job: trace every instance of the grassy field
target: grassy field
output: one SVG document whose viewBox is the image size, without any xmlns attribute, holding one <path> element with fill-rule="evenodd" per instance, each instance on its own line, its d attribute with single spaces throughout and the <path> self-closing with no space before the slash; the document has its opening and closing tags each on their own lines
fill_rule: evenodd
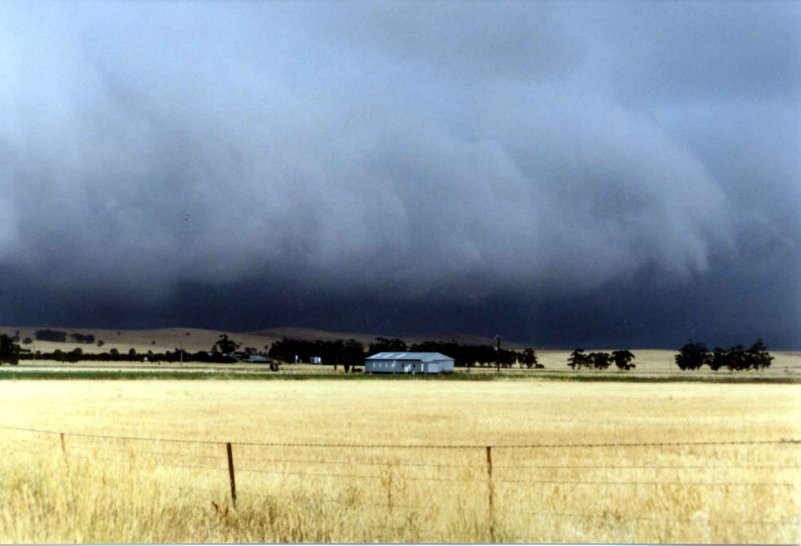
<svg viewBox="0 0 801 546">
<path fill-rule="evenodd" d="M 10 381 L 0 383 L 0 451 L 0 539 L 4 542 L 397 542 L 639 542 L 796 543 L 801 540 L 800 445 L 781 441 L 801 438 L 801 386 L 792 385 L 657 384 L 548 382 L 527 379 L 516 381 L 201 381 Z M 232 442 L 238 495 L 235 508 L 231 502 L 225 442 Z M 492 480 L 490 485 L 486 446 L 491 446 Z"/>
</svg>

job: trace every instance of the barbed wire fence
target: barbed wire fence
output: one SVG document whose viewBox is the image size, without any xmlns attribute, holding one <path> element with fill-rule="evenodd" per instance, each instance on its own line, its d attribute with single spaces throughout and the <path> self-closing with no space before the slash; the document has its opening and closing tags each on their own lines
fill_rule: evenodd
<svg viewBox="0 0 801 546">
<path fill-rule="evenodd" d="M 758 489 L 798 501 L 801 487 L 799 480 L 801 438 L 754 440 L 509 444 L 428 444 L 276 442 L 231 441 L 97 434 L 0 425 L 0 430 L 17 433 L 12 448 L 39 452 L 47 447 L 60 451 L 64 459 L 92 463 L 148 462 L 153 467 L 189 473 L 185 489 L 227 496 L 235 509 L 239 496 L 261 494 L 259 478 L 338 481 L 350 484 L 377 481 L 383 496 L 355 496 L 351 487 L 347 496 L 335 496 L 318 491 L 301 493 L 280 483 L 275 498 L 300 502 L 389 510 L 420 510 L 420 504 L 403 500 L 407 484 L 428 484 L 434 487 L 468 488 L 473 508 L 485 516 L 491 540 L 495 540 L 497 520 L 502 514 L 583 520 L 622 519 L 633 522 L 672 524 L 697 522 L 694 516 L 619 514 L 606 509 L 595 512 L 560 510 L 525 510 L 525 503 L 516 502 L 516 495 L 538 487 L 541 498 L 548 499 L 548 488 L 568 487 L 575 494 L 588 495 L 613 488 L 633 488 L 637 491 L 687 490 L 709 488 L 724 492 Z M 714 453 L 698 462 L 670 461 L 669 449 L 681 454 L 688 450 L 725 449 L 741 446 L 791 451 L 784 454 L 788 464 L 755 460 L 723 462 Z M 801 513 L 794 520 L 780 519 L 715 518 L 716 523 L 731 526 L 788 528 L 801 531 Z M 587 462 L 587 456 L 565 457 L 569 453 L 617 450 L 621 455 L 613 465 Z M 625 457 L 627 449 L 652 449 L 664 456 L 651 465 Z M 565 462 L 534 462 L 530 454 L 544 451 L 560 455 Z M 224 486 L 204 487 L 198 474 L 228 477 Z M 698 479 L 686 474 L 699 470 L 717 477 Z M 452 455 L 461 452 L 461 459 Z"/>
</svg>

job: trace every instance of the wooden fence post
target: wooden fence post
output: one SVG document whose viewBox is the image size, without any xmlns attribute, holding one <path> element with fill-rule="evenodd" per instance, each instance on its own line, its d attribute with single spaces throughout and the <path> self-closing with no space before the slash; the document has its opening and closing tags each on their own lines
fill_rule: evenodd
<svg viewBox="0 0 801 546">
<path fill-rule="evenodd" d="M 486 446 L 487 478 L 488 476 L 488 498 L 489 510 L 490 532 L 491 541 L 495 543 L 494 516 L 494 484 L 492 474 L 492 450 L 491 446 Z"/>
<path fill-rule="evenodd" d="M 236 492 L 235 475 L 233 459 L 232 452 L 232 445 L 229 441 L 228 443 L 226 443 L 228 463 L 229 475 L 230 481 L 231 497 L 234 507 L 236 507 Z"/>
<path fill-rule="evenodd" d="M 392 489 L 392 470 L 391 467 L 388 475 L 387 486 L 387 501 L 390 512 L 392 512 L 393 508 Z"/>
<path fill-rule="evenodd" d="M 65 455 L 66 454 L 65 441 L 64 432 L 60 433 L 60 439 L 62 451 Z"/>
</svg>

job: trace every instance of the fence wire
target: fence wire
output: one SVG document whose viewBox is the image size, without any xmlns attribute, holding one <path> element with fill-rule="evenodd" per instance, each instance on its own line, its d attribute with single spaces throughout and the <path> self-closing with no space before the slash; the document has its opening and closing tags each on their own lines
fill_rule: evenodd
<svg viewBox="0 0 801 546">
<path fill-rule="evenodd" d="M 494 444 L 490 446 L 494 449 L 558 449 L 581 448 L 673 447 L 692 446 L 776 445 L 801 445 L 801 439 L 788 438 L 765 440 L 728 440 L 669 442 L 624 442 L 590 443 L 512 444 Z M 333 443 L 283 442 L 264 442 L 242 441 L 234 443 L 239 446 L 318 448 L 337 449 L 391 449 L 395 450 L 406 449 L 455 449 L 459 450 L 484 449 L 488 444 L 395 444 Z M 74 432 L 66 432 L 43 429 L 2 425 L 0 429 L 46 434 L 111 440 L 210 445 L 227 444 L 225 440 L 210 440 L 114 435 Z"/>
<path fill-rule="evenodd" d="M 204 473 L 204 478 L 217 478 L 221 486 L 230 475 L 230 488 L 204 487 L 194 483 L 180 485 L 179 489 L 230 496 L 235 505 L 234 476 L 238 495 L 265 495 L 264 483 L 242 477 L 266 476 L 345 481 L 378 480 L 389 491 L 386 497 L 338 497 L 320 494 L 299 494 L 280 491 L 276 498 L 312 504 L 321 503 L 347 507 L 368 507 L 385 510 L 420 510 L 420 505 L 401 501 L 404 484 L 411 482 L 449 483 L 489 489 L 474 493 L 482 506 L 471 506 L 471 510 L 499 517 L 505 514 L 533 517 L 580 519 L 610 519 L 635 522 L 698 523 L 699 519 L 609 512 L 531 511 L 503 507 L 501 500 L 505 491 L 526 487 L 577 486 L 581 487 L 686 488 L 698 487 L 728 489 L 769 488 L 796 495 L 801 483 L 790 480 L 714 480 L 658 479 L 651 473 L 647 479 L 625 479 L 617 473 L 631 471 L 678 471 L 782 471 L 799 469 L 797 453 L 790 464 L 691 464 L 540 464 L 505 462 L 491 463 L 490 452 L 525 454 L 529 450 L 615 449 L 640 448 L 767 446 L 784 448 L 801 446 L 801 438 L 673 442 L 639 442 L 512 444 L 486 445 L 469 444 L 449 445 L 385 444 L 225 441 L 85 433 L 0 425 L 0 429 L 24 434 L 12 442 L 16 450 L 39 452 L 48 447 L 61 451 L 65 459 L 88 463 L 127 463 L 133 468 L 169 468 Z M 473 451 L 476 456 L 474 463 L 406 460 L 395 453 L 427 450 Z M 350 450 L 351 454 L 367 456 L 370 460 L 343 457 L 340 450 L 333 458 L 281 457 L 280 448 Z M 801 520 L 791 521 L 706 518 L 711 522 L 735 526 L 768 526 L 801 528 Z M 609 477 L 564 479 L 529 474 L 525 471 L 564 471 L 584 473 L 603 472 Z M 210 454 L 205 451 L 227 447 L 246 448 L 236 455 Z M 267 449 L 270 456 L 258 457 L 249 454 L 248 449 Z M 120 477 L 103 476 L 103 484 L 124 483 Z M 183 450 L 183 447 L 206 450 L 202 453 Z M 421 471 L 436 471 L 438 475 L 419 475 Z M 332 471 L 331 466 L 346 467 L 346 471 Z M 393 452 L 392 458 L 376 450 Z M 404 470 L 418 473 L 409 476 Z M 383 469 L 383 473 L 368 472 Z"/>
</svg>

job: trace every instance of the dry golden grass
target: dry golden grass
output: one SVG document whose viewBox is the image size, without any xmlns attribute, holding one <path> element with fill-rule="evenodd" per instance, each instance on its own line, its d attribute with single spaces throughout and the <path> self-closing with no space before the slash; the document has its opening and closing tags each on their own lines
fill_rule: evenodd
<svg viewBox="0 0 801 546">
<path fill-rule="evenodd" d="M 209 444 L 104 439 L 67 435 L 63 455 L 58 435 L 0 429 L 0 540 L 4 542 L 396 542 L 635 542 L 798 543 L 801 539 L 799 444 L 690 445 L 606 447 L 493 448 L 494 511 L 490 514 L 485 446 L 771 440 L 801 437 L 801 389 L 798 385 L 567 383 L 529 380 L 486 382 L 310 381 L 7 381 L 0 383 L 1 425 L 80 433 L 201 440 Z M 245 445 L 249 442 L 318 444 L 475 445 L 464 449 L 360 448 Z M 229 501 L 226 441 L 234 442 L 238 498 L 235 510 Z"/>
</svg>

